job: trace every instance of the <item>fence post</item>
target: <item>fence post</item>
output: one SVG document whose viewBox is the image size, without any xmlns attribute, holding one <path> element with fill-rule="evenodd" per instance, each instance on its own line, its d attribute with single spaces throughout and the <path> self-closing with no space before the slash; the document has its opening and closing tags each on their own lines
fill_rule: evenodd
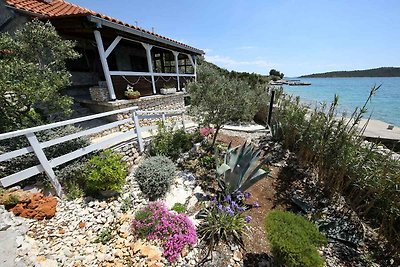
<svg viewBox="0 0 400 267">
<path fill-rule="evenodd" d="M 166 125 L 166 121 L 165 112 L 162 112 L 162 123 L 164 127 Z"/>
<path fill-rule="evenodd" d="M 184 117 L 184 113 L 182 110 L 182 123 L 183 129 L 186 133 L 186 127 Z"/>
<path fill-rule="evenodd" d="M 141 153 L 144 152 L 144 146 L 140 128 L 138 115 L 136 111 L 134 111 L 133 116 L 133 118 L 135 126 L 137 137 L 138 141 L 139 149 Z"/>
<path fill-rule="evenodd" d="M 272 114 L 273 108 L 274 98 L 275 94 L 275 90 L 273 89 L 272 88 L 271 94 L 271 98 L 269 108 L 267 123 L 270 127 L 271 125 Z"/>
<path fill-rule="evenodd" d="M 27 133 L 26 136 L 35 154 L 43 168 L 46 174 L 49 178 L 51 183 L 55 189 L 56 190 L 56 194 L 60 197 L 62 197 L 62 189 L 60 184 L 46 156 L 43 151 L 39 142 L 37 138 L 33 132 L 29 133 Z"/>
</svg>

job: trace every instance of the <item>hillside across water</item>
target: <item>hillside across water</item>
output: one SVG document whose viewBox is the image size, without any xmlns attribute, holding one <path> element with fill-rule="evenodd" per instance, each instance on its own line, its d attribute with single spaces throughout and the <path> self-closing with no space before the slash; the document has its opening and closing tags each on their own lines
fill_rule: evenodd
<svg viewBox="0 0 400 267">
<path fill-rule="evenodd" d="M 364 70 L 342 71 L 336 71 L 321 73 L 312 74 L 300 76 L 302 78 L 329 78 L 352 77 L 400 77 L 400 67 L 382 67 L 380 68 L 370 69 Z"/>
</svg>

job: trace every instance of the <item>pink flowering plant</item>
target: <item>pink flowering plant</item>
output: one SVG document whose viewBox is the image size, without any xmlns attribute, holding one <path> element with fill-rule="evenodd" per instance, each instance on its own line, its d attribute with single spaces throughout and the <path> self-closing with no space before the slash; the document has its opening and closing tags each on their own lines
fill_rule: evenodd
<svg viewBox="0 0 400 267">
<path fill-rule="evenodd" d="M 209 127 L 203 127 L 199 129 L 200 135 L 203 137 L 208 137 L 208 136 L 213 134 L 214 133 L 214 129 Z"/>
<path fill-rule="evenodd" d="M 197 241 L 197 237 L 196 230 L 193 224 L 185 213 L 177 214 L 168 210 L 162 202 L 152 202 L 140 210 L 135 214 L 135 218 L 132 222 L 133 231 L 140 237 L 149 240 L 161 240 L 164 251 L 163 250 L 163 255 L 168 261 L 173 262 L 178 259 L 184 247 L 188 245 L 195 245 Z"/>
</svg>

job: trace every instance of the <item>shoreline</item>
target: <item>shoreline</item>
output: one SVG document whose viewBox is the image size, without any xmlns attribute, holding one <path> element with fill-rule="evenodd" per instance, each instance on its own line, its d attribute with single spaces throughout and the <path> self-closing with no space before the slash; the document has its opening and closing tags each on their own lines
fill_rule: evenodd
<svg viewBox="0 0 400 267">
<path fill-rule="evenodd" d="M 287 92 L 283 86 L 281 86 L 283 91 L 283 94 L 295 97 L 299 97 L 300 99 L 300 103 L 301 103 L 307 106 L 311 110 L 318 105 L 319 106 L 320 106 L 322 102 L 315 100 L 305 99 L 302 97 L 293 93 Z M 400 128 L 400 124 L 388 122 L 381 119 L 379 119 L 375 117 L 371 117 L 370 121 L 378 121 L 382 123 L 386 124 L 386 128 L 389 125 L 393 125 L 395 129 L 396 128 Z M 341 106 L 339 102 L 338 111 L 341 113 L 351 114 L 354 110 L 350 110 L 350 108 Z M 325 103 L 330 104 L 331 102 L 330 100 Z M 364 122 L 368 119 L 363 119 Z M 369 116 L 371 114 L 364 114 Z M 400 137 L 397 138 L 400 140 Z"/>
</svg>

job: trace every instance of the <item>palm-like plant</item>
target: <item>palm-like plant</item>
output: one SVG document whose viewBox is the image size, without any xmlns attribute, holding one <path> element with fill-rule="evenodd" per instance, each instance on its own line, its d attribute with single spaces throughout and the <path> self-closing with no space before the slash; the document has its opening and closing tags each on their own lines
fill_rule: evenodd
<svg viewBox="0 0 400 267">
<path fill-rule="evenodd" d="M 267 158 L 261 160 L 261 150 L 256 148 L 252 144 L 245 143 L 241 146 L 231 148 L 231 143 L 229 146 L 226 154 L 224 158 L 224 163 L 217 168 L 217 178 L 220 188 L 227 193 L 231 193 L 237 191 L 243 192 L 260 180 L 268 175 L 269 173 L 260 168 L 270 160 Z"/>
</svg>

